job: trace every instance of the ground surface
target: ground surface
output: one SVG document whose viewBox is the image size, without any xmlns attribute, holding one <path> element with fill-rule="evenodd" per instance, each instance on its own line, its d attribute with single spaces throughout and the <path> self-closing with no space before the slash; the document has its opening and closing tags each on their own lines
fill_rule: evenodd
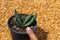
<svg viewBox="0 0 60 40">
<path fill-rule="evenodd" d="M 15 9 L 20 13 L 27 13 L 28 14 L 33 12 L 37 12 L 38 16 L 37 14 L 37 26 L 40 28 L 37 28 L 36 32 L 35 30 L 36 36 L 37 36 L 39 40 L 60 40 L 60 0 L 0 0 L 0 40 L 12 40 L 12 38 L 9 30 L 7 26 L 7 21 L 13 14 L 14 16 L 13 12 L 14 14 L 14 9 Z"/>
</svg>

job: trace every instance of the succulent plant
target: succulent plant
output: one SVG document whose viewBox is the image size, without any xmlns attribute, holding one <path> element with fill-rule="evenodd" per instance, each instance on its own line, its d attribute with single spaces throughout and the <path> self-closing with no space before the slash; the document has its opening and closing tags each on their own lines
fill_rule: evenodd
<svg viewBox="0 0 60 40">
<path fill-rule="evenodd" d="M 26 16 L 21 16 L 15 9 L 15 13 L 14 11 L 15 14 L 14 23 L 16 26 L 19 26 L 23 28 L 24 27 L 28 26 L 34 22 L 35 19 L 36 21 L 37 14 L 32 15 L 34 14 L 29 14 Z"/>
</svg>

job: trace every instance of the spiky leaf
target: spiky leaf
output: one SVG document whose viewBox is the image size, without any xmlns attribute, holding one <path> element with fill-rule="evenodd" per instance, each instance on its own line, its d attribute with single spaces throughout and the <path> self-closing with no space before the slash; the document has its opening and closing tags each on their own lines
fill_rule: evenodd
<svg viewBox="0 0 60 40">
<path fill-rule="evenodd" d="M 31 24 L 36 18 L 37 14 L 35 14 L 28 23 L 27 23 L 23 26 L 27 26 Z"/>
<path fill-rule="evenodd" d="M 23 24 L 24 24 L 30 20 L 32 16 L 32 14 L 29 14 L 26 18 Z"/>
<path fill-rule="evenodd" d="M 15 9 L 15 16 L 18 21 L 18 23 L 22 25 L 21 19 L 22 20 L 20 16 Z"/>
<path fill-rule="evenodd" d="M 15 17 L 14 19 L 14 24 L 18 26 L 20 25 L 16 19 Z"/>
</svg>

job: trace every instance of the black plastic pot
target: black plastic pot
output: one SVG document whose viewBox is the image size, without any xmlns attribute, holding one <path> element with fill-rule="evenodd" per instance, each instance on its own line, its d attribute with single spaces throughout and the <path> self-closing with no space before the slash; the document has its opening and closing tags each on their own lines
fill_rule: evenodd
<svg viewBox="0 0 60 40">
<path fill-rule="evenodd" d="M 8 26 L 11 31 L 12 36 L 13 40 L 30 40 L 30 39 L 27 33 L 25 32 L 21 33 L 23 32 L 17 32 L 11 28 L 11 23 L 10 25 L 11 19 L 15 17 L 15 15 L 13 15 L 13 16 L 9 18 L 8 22 Z M 35 24 L 33 26 L 35 27 L 32 28 L 33 32 L 36 28 L 36 19 L 34 22 Z M 25 14 L 19 14 L 22 15 L 27 15 Z"/>
</svg>

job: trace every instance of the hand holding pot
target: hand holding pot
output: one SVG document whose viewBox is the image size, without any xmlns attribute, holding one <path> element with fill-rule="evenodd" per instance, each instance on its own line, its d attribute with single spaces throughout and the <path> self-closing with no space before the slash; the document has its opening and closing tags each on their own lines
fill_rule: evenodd
<svg viewBox="0 0 60 40">
<path fill-rule="evenodd" d="M 38 40 L 34 33 L 30 27 L 27 27 L 26 30 L 31 40 Z"/>
</svg>

